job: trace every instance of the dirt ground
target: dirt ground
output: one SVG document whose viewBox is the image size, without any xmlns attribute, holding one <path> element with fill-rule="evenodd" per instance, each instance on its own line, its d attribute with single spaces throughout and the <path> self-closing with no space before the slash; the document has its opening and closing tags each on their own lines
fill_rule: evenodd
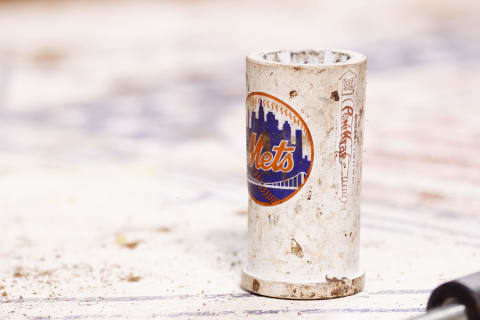
<svg viewBox="0 0 480 320">
<path fill-rule="evenodd" d="M 480 2 L 476 1 L 232 1 L 0 1 L 0 305 L 1 319 L 198 319 L 212 317 L 222 319 L 404 319 L 423 311 L 431 289 L 442 282 L 480 269 L 480 66 Z M 347 48 L 365 53 L 369 59 L 363 184 L 361 260 L 368 279 L 365 291 L 352 297 L 325 301 L 290 301 L 253 296 L 239 287 L 241 269 L 246 263 L 247 195 L 245 176 L 245 58 L 247 53 L 268 48 Z"/>
</svg>

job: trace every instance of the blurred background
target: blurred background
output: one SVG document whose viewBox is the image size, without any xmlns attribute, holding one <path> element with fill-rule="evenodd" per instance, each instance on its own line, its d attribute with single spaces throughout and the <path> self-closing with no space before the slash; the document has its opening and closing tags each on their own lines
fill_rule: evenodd
<svg viewBox="0 0 480 320">
<path fill-rule="evenodd" d="M 243 292 L 238 286 L 240 267 L 245 263 L 247 194 L 245 182 L 244 58 L 249 52 L 267 49 L 342 48 L 363 52 L 368 58 L 368 74 L 363 189 L 362 252 L 366 266 L 371 266 L 370 283 L 383 289 L 386 277 L 399 286 L 406 276 L 417 281 L 415 289 L 428 289 L 439 281 L 473 271 L 480 265 L 476 252 L 480 246 L 480 125 L 480 26 L 480 2 L 475 0 L 329 1 L 164 1 L 126 0 L 0 1 L 0 277 L 3 300 L 29 302 L 0 304 L 8 314 L 23 307 L 40 319 L 55 308 L 44 303 L 49 298 L 70 297 L 225 294 Z M 447 266 L 437 273 L 419 272 L 411 261 L 416 260 L 426 270 L 443 263 L 445 246 L 452 246 L 449 256 L 466 262 L 460 266 Z M 428 296 L 421 292 L 413 301 L 420 306 Z M 377 270 L 380 261 L 391 260 L 387 267 Z M 187 308 L 180 299 L 176 311 Z M 436 256 L 425 257 L 423 252 L 434 252 Z"/>
</svg>

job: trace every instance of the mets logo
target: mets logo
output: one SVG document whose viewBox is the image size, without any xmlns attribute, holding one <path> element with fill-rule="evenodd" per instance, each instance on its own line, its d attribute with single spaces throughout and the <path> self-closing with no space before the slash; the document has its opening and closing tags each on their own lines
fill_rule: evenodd
<svg viewBox="0 0 480 320">
<path fill-rule="evenodd" d="M 282 203 L 294 196 L 302 188 L 310 173 L 314 156 L 312 136 L 305 122 L 296 111 L 283 101 L 271 95 L 260 92 L 253 92 L 248 95 L 246 103 L 247 113 L 247 149 L 248 187 L 251 198 L 259 205 L 270 206 Z"/>
</svg>

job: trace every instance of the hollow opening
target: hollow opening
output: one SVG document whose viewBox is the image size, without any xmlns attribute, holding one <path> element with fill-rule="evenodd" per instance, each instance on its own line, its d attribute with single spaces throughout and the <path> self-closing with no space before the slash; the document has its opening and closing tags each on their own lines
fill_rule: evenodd
<svg viewBox="0 0 480 320">
<path fill-rule="evenodd" d="M 279 51 L 275 51 L 261 54 L 261 57 L 266 61 L 271 62 L 275 62 L 285 64 L 293 64 L 314 65 L 342 63 L 347 61 L 351 58 L 349 54 L 341 52 L 322 50 L 318 51 L 314 50 L 292 51 L 284 50 Z"/>
</svg>

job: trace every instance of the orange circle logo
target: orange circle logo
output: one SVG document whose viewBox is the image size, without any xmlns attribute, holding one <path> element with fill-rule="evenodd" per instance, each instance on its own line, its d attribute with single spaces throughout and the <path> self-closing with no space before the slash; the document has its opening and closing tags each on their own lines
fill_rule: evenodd
<svg viewBox="0 0 480 320">
<path fill-rule="evenodd" d="M 252 199 L 258 204 L 266 206 L 272 206 L 285 202 L 296 194 L 303 186 L 307 180 L 311 171 L 314 155 L 313 142 L 311 134 L 305 122 L 295 110 L 283 101 L 269 94 L 260 92 L 252 92 L 247 96 L 246 105 L 248 118 L 247 123 L 247 162 L 248 173 L 247 177 L 249 193 Z"/>
</svg>

